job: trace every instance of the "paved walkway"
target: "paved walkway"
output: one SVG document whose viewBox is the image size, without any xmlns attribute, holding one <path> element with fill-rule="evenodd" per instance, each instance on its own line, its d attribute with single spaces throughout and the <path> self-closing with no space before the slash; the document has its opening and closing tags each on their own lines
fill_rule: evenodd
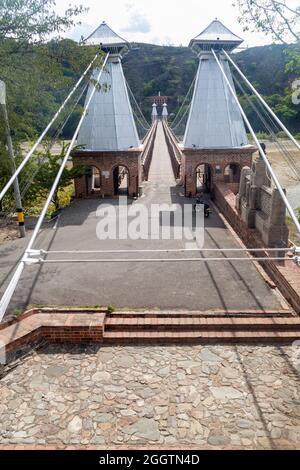
<svg viewBox="0 0 300 470">
<path fill-rule="evenodd" d="M 156 139 L 153 153 L 153 157 L 149 173 L 149 181 L 154 185 L 161 185 L 168 189 L 175 186 L 176 184 L 169 154 L 165 139 L 163 128 L 161 123 L 158 124 Z"/>
<path fill-rule="evenodd" d="M 99 350 L 95 347 L 84 349 L 70 347 L 60 350 L 54 347 L 49 347 L 30 357 L 0 381 L 0 445 L 20 444 L 65 446 L 69 445 L 124 446 L 154 446 L 177 447 L 256 449 L 300 449 L 300 384 L 299 379 L 300 363 L 297 349 L 292 347 L 198 347 L 144 347 L 104 348 Z"/>
<path fill-rule="evenodd" d="M 137 309 L 187 310 L 202 311 L 219 309 L 224 310 L 263 310 L 282 309 L 282 305 L 278 297 L 257 270 L 254 264 L 247 262 L 212 262 L 208 264 L 197 262 L 189 262 L 177 264 L 135 263 L 129 262 L 122 264 L 60 264 L 26 267 L 10 308 L 11 313 L 31 305 L 45 306 L 49 305 L 60 306 L 68 305 L 82 307 L 111 305 L 116 308 Z M 35 247 L 50 250 L 133 250 L 182 249 L 186 247 L 185 240 L 98 240 L 96 231 L 100 218 L 95 214 L 103 200 L 83 200 L 74 202 L 68 209 L 64 210 L 57 226 L 50 225 L 40 234 Z M 182 188 L 176 186 L 161 123 L 159 124 L 150 174 L 150 181 L 145 184 L 145 196 L 136 202 L 129 201 L 132 206 L 144 204 L 148 210 L 155 204 L 176 204 L 182 206 L 194 202 L 181 195 Z M 215 210 L 205 225 L 205 248 L 235 248 L 240 246 Z M 17 259 L 21 257 L 25 244 L 25 240 L 17 240 L 0 247 L 0 295 L 4 290 Z M 104 257 L 97 255 L 82 255 L 82 259 Z M 51 259 L 68 257 L 65 255 L 51 255 Z M 148 257 L 165 257 L 166 254 L 152 254 Z M 149 228 L 153 220 L 149 210 L 148 220 Z M 117 205 L 118 201 L 104 200 L 105 204 L 110 203 Z M 199 253 L 191 253 L 188 257 L 199 257 Z M 119 215 L 120 225 L 124 221 Z M 126 259 L 131 257 L 125 254 Z"/>
</svg>

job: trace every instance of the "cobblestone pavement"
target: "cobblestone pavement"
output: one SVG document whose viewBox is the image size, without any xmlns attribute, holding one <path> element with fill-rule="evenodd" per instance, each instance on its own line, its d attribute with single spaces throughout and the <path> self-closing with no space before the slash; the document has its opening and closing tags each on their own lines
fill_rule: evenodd
<svg viewBox="0 0 300 470">
<path fill-rule="evenodd" d="M 65 445 L 128 446 L 195 446 L 199 448 L 275 448 L 280 449 L 300 447 L 300 403 L 299 364 L 295 347 L 203 347 L 140 347 L 78 348 L 66 347 L 62 349 L 52 346 L 33 354 L 0 380 L 0 409 L 1 435 L 0 444 Z"/>
</svg>

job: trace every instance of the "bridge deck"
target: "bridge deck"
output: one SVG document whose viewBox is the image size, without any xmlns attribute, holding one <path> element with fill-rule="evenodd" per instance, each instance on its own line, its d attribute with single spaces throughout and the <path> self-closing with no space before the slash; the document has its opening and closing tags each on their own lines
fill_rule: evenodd
<svg viewBox="0 0 300 470">
<path fill-rule="evenodd" d="M 100 305 L 112 305 L 119 308 L 140 309 L 147 308 L 174 309 L 204 311 L 217 309 L 226 310 L 265 310 L 282 309 L 281 299 L 266 283 L 254 264 L 230 262 L 163 264 L 135 264 L 129 261 L 124 264 L 57 264 L 40 267 L 27 267 L 10 308 L 10 311 L 32 304 L 43 305 L 70 305 L 77 306 Z M 96 236 L 96 227 L 100 219 L 96 217 L 96 210 L 103 200 L 82 200 L 75 202 L 63 212 L 57 227 L 48 227 L 39 236 L 37 247 L 52 250 L 176 249 L 185 247 L 185 242 L 176 240 L 157 241 L 153 240 L 113 240 L 99 241 Z M 159 124 L 149 182 L 145 184 L 145 195 L 137 204 L 143 203 L 149 208 L 152 204 L 173 202 L 181 205 L 192 202 L 181 195 L 181 188 L 176 187 L 169 156 L 161 125 Z M 239 247 L 238 243 L 217 212 L 213 211 L 211 218 L 207 221 L 205 231 L 205 248 L 224 248 Z M 2 292 L 7 282 L 6 278 L 22 253 L 25 244 L 23 240 L 17 240 L 0 247 L 0 288 Z M 85 255 L 82 259 L 93 258 L 97 255 Z M 200 257 L 197 252 L 188 256 Z M 155 257 L 165 257 L 165 254 L 156 254 Z M 116 205 L 117 201 L 106 201 Z M 137 256 L 148 258 L 147 254 Z M 57 257 L 66 258 L 65 254 Z"/>
</svg>

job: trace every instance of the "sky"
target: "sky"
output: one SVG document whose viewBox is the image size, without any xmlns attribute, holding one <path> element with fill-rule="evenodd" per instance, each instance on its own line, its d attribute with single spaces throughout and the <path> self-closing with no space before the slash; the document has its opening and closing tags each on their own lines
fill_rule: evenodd
<svg viewBox="0 0 300 470">
<path fill-rule="evenodd" d="M 232 6 L 235 0 L 186 0 L 182 1 L 170 0 L 111 0 L 107 1 L 95 0 L 58 0 L 58 11 L 68 8 L 70 4 L 75 5 L 80 4 L 89 8 L 89 12 L 80 17 L 82 25 L 68 32 L 65 36 L 78 41 L 82 36 L 87 37 L 102 21 L 106 21 L 110 27 L 130 42 L 142 42 L 161 45 L 188 45 L 190 40 L 201 32 L 213 20 L 217 18 L 236 34 L 244 38 L 244 47 L 264 45 L 272 43 L 272 38 L 261 33 L 243 32 L 243 28 L 238 22 L 239 10 Z"/>
</svg>

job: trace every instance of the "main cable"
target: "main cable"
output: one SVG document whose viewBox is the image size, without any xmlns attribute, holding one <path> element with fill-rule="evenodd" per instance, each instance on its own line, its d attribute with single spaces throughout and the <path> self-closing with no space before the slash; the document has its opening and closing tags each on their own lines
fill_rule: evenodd
<svg viewBox="0 0 300 470">
<path fill-rule="evenodd" d="M 211 51 L 215 59 L 233 98 L 235 101 L 248 128 L 251 133 L 253 138 L 262 157 L 272 177 L 275 184 L 286 207 L 294 223 L 297 230 L 300 235 L 300 223 L 277 177 L 268 159 L 264 150 L 261 145 L 251 124 L 242 106 L 239 101 L 234 89 L 229 80 L 213 48 Z"/>
</svg>

